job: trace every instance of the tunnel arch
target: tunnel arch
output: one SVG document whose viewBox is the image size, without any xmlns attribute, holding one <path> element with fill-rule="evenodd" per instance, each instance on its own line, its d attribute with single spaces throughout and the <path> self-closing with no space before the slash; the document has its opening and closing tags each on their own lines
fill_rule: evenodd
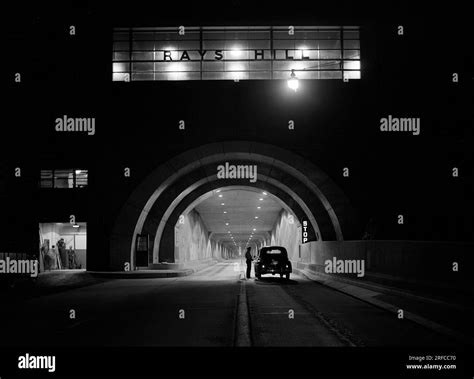
<svg viewBox="0 0 474 379">
<path fill-rule="evenodd" d="M 298 196 L 289 188 L 280 183 L 275 182 L 264 175 L 261 175 L 267 183 L 273 184 L 273 186 L 259 184 L 249 185 L 234 185 L 232 180 L 228 185 L 220 180 L 216 180 L 215 175 L 210 177 L 204 178 L 192 188 L 189 188 L 180 194 L 167 209 L 161 220 L 154 238 L 153 249 L 153 262 L 158 264 L 159 250 L 166 248 L 161 244 L 163 235 L 168 228 L 168 242 L 171 238 L 171 232 L 178 219 L 181 214 L 185 214 L 194 207 L 193 204 L 197 204 L 199 198 L 219 188 L 226 188 L 233 187 L 244 188 L 246 187 L 256 191 L 257 189 L 266 190 L 271 194 L 278 199 L 285 209 L 296 215 L 298 220 L 304 215 L 309 219 L 314 231 L 319 238 L 321 233 L 317 222 L 309 208 L 299 196 Z M 275 187 L 290 196 L 297 204 L 290 206 L 289 201 L 285 201 L 275 194 Z M 195 199 L 190 199 L 186 200 L 186 197 L 195 191 L 198 197 Z M 206 189 L 204 185 L 211 186 Z M 203 187 L 200 192 L 197 192 Z M 296 211 L 292 208 L 296 208 Z"/>
<path fill-rule="evenodd" d="M 241 189 L 259 193 L 263 190 L 267 191 L 269 195 L 279 203 L 283 209 L 294 216 L 299 226 L 301 217 L 307 217 L 310 221 L 314 229 L 318 236 L 320 235 L 319 227 L 314 217 L 302 200 L 291 206 L 288 198 L 282 199 L 277 195 L 274 194 L 274 189 L 267 186 L 249 185 L 237 185 L 233 184 L 227 185 L 224 183 L 210 180 L 205 184 L 210 184 L 212 187 L 203 189 L 190 199 L 182 198 L 177 199 L 176 204 L 171 204 L 168 208 L 166 213 L 155 235 L 153 246 L 153 263 L 158 263 L 159 256 L 160 251 L 164 251 L 171 246 L 162 245 L 162 237 L 167 232 L 167 237 L 164 241 L 172 241 L 174 228 L 181 215 L 186 215 L 199 204 L 206 199 L 214 195 L 218 189 L 232 190 Z"/>
<path fill-rule="evenodd" d="M 322 226 L 324 231 L 321 238 L 343 240 L 344 234 L 351 229 L 352 209 L 348 200 L 340 188 L 320 169 L 311 162 L 289 151 L 273 145 L 246 141 L 231 141 L 229 142 L 213 143 L 194 148 L 176 156 L 154 170 L 134 190 L 120 211 L 112 229 L 110 245 L 110 265 L 112 269 L 122 269 L 125 262 L 130 262 L 134 268 L 134 247 L 137 234 L 142 232 L 146 223 L 148 228 L 158 228 L 164 214 L 162 210 L 152 212 L 154 206 L 167 208 L 169 204 L 164 199 L 164 195 L 175 192 L 176 197 L 181 193 L 172 187 L 180 181 L 190 180 L 193 175 L 209 182 L 211 177 L 216 175 L 216 164 L 231 161 L 252 162 L 263 167 L 263 174 L 259 171 L 258 176 L 267 178 L 261 182 L 268 184 L 279 183 L 304 194 L 304 201 L 311 204 L 311 212 L 318 221 L 323 219 Z"/>
</svg>

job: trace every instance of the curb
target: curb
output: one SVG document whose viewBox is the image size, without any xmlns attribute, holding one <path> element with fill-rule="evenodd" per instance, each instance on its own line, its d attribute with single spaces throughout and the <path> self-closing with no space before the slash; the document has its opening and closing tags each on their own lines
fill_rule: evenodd
<svg viewBox="0 0 474 379">
<path fill-rule="evenodd" d="M 398 306 L 375 299 L 373 297 L 382 293 L 362 288 L 355 285 L 345 283 L 332 278 L 329 280 L 325 280 L 316 274 L 305 270 L 295 269 L 294 267 L 293 271 L 313 281 L 315 281 L 325 286 L 353 297 L 392 313 L 396 313 L 399 309 Z M 469 345 L 474 345 L 474 340 L 451 328 L 444 326 L 412 312 L 404 311 L 404 319 L 406 319 L 416 323 L 424 327 Z"/>
<path fill-rule="evenodd" d="M 142 270 L 143 271 L 113 272 L 102 272 L 90 271 L 91 276 L 97 277 L 119 279 L 138 279 L 157 278 L 161 278 L 178 277 L 187 276 L 193 274 L 195 271 L 191 269 L 176 271 L 160 270 L 152 270 L 148 271 Z"/>
<path fill-rule="evenodd" d="M 188 276 L 216 265 L 219 261 L 215 261 L 211 264 L 207 265 L 203 265 L 202 267 L 177 270 L 168 270 L 164 269 L 158 270 L 146 270 L 124 271 L 116 271 L 112 272 L 100 271 L 85 271 L 95 277 L 111 278 L 116 279 L 137 279 L 160 278 L 181 277 Z"/>
</svg>

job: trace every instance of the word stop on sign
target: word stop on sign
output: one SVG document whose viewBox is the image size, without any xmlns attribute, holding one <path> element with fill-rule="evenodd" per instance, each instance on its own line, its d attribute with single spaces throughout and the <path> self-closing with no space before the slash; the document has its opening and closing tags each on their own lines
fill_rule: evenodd
<svg viewBox="0 0 474 379">
<path fill-rule="evenodd" d="M 302 223 L 302 243 L 306 243 L 308 240 L 308 230 L 307 232 L 308 227 L 308 223 L 305 219 Z"/>
</svg>

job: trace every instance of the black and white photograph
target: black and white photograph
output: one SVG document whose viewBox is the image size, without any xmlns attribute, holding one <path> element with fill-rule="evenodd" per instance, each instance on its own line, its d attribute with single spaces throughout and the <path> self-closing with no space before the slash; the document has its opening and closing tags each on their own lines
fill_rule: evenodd
<svg viewBox="0 0 474 379">
<path fill-rule="evenodd" d="M 335 378 L 474 378 L 474 53 L 472 17 L 467 3 L 419 4 L 404 2 L 231 1 L 151 1 L 12 3 L 4 6 L 3 97 L 0 172 L 0 379 L 31 377 L 58 378 L 157 378 L 236 377 Z"/>
</svg>

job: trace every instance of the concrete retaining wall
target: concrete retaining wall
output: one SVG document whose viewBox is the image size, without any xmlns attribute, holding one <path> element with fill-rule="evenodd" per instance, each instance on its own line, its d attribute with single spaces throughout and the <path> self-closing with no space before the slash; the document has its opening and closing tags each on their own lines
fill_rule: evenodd
<svg viewBox="0 0 474 379">
<path fill-rule="evenodd" d="M 320 241 L 307 243 L 301 246 L 301 259 L 293 259 L 293 263 L 299 268 L 324 273 L 325 261 L 335 258 L 343 260 L 356 259 L 365 261 L 365 277 L 360 279 L 373 281 L 391 285 L 413 286 L 417 287 L 425 285 L 433 287 L 453 287 L 465 290 L 467 285 L 472 289 L 474 285 L 473 277 L 469 270 L 473 267 L 474 243 L 458 243 L 438 241 L 387 241 L 370 240 L 366 241 Z M 343 276 L 355 278 L 355 274 L 329 274 L 334 277 Z M 458 262 L 459 268 L 458 272 L 453 271 L 453 262 Z"/>
<path fill-rule="evenodd" d="M 153 264 L 149 266 L 149 269 L 160 270 L 181 270 L 190 269 L 194 271 L 198 271 L 206 267 L 211 266 L 219 262 L 221 259 L 210 258 L 205 259 L 190 261 L 182 263 L 167 263 Z"/>
</svg>

